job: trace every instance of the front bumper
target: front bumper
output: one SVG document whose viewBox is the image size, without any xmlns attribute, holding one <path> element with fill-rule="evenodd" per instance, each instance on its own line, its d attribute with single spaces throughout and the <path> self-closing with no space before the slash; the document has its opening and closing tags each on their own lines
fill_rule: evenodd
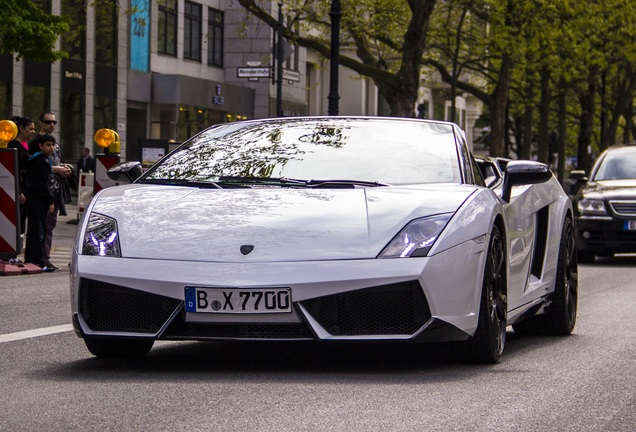
<svg viewBox="0 0 636 432">
<path fill-rule="evenodd" d="M 613 215 L 600 217 L 580 216 L 576 219 L 576 242 L 578 251 L 601 253 L 631 253 L 636 252 L 636 230 L 632 230 L 626 229 L 629 220 L 636 220 L 636 217 L 621 217 Z"/>
<path fill-rule="evenodd" d="M 473 334 L 477 325 L 485 243 L 469 242 L 429 258 L 357 260 L 344 261 L 246 264 L 208 263 L 183 261 L 179 262 L 86 256 L 74 256 L 72 262 L 72 305 L 76 332 L 82 337 L 133 337 L 172 340 L 263 340 L 384 340 L 433 342 L 464 340 Z M 292 292 L 293 312 L 284 314 L 217 314 L 184 312 L 184 288 L 191 285 L 202 286 L 255 288 L 289 286 Z"/>
</svg>

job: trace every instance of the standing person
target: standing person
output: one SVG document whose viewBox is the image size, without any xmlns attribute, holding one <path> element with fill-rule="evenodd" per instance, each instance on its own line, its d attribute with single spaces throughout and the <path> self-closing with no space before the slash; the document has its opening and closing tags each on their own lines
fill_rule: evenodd
<svg viewBox="0 0 636 432">
<path fill-rule="evenodd" d="M 29 146 L 29 142 L 35 135 L 35 126 L 33 120 L 27 117 L 14 116 L 10 119 L 18 126 L 18 134 L 15 139 L 8 144 L 8 148 L 16 148 L 18 155 L 19 192 L 18 194 L 20 221 L 20 234 L 23 235 L 26 229 L 26 200 L 25 185 L 27 165 L 30 155 L 28 150 Z"/>
<path fill-rule="evenodd" d="M 37 138 L 38 150 L 29 157 L 25 185 L 28 202 L 28 226 L 25 253 L 25 262 L 37 265 L 47 272 L 56 270 L 56 268 L 47 265 L 45 251 L 47 216 L 54 212 L 53 173 L 50 157 L 53 154 L 56 142 L 52 135 L 44 134 Z"/>
<path fill-rule="evenodd" d="M 90 155 L 90 149 L 87 147 L 83 147 L 81 150 L 81 156 L 77 164 L 77 174 L 79 175 L 80 172 L 95 172 L 95 160 Z"/>
<path fill-rule="evenodd" d="M 61 164 L 61 150 L 59 145 L 54 140 L 54 150 L 49 156 L 52 164 L 53 178 L 54 211 L 47 214 L 47 218 L 45 238 L 45 257 L 44 262 L 47 268 L 60 269 L 50 262 L 50 254 L 52 243 L 53 231 L 57 223 L 58 213 L 65 215 L 66 213 L 60 190 L 60 182 L 62 178 L 71 176 L 72 171 L 69 166 Z M 53 135 L 57 121 L 55 116 L 51 111 L 40 114 L 39 119 L 40 135 Z M 37 141 L 33 139 L 29 146 L 31 152 L 35 152 L 39 151 L 39 136 Z"/>
</svg>

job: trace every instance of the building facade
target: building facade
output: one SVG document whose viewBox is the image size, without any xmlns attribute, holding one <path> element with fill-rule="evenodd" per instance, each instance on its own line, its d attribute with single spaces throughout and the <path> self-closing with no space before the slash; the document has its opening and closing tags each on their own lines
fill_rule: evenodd
<svg viewBox="0 0 636 432">
<path fill-rule="evenodd" d="M 285 44 L 285 51 L 281 84 L 272 76 L 262 76 L 264 71 L 274 70 L 273 49 L 276 43 L 275 31 L 246 12 L 238 3 L 225 0 L 94 0 L 31 0 L 44 10 L 71 18 L 71 31 L 61 37 L 56 47 L 69 52 L 69 57 L 53 64 L 17 60 L 15 56 L 0 55 L 0 118 L 22 115 L 36 119 L 42 111 L 52 111 L 58 117 L 57 138 L 62 144 L 64 161 L 77 161 L 81 147 L 88 146 L 94 153 L 102 151 L 93 144 L 93 135 L 99 128 L 109 128 L 117 131 L 121 139 L 121 158 L 127 160 L 142 160 L 147 148 L 168 150 L 188 137 L 212 124 L 255 118 L 273 117 L 277 115 L 277 99 L 281 96 L 283 116 L 326 115 L 329 87 L 329 61 L 304 48 Z M 341 66 L 339 70 L 340 94 L 339 113 L 343 115 L 390 115 L 372 81 Z M 413 111 L 421 117 L 447 119 L 449 103 L 436 97 L 442 94 L 423 83 L 420 100 Z M 479 105 L 462 96 L 457 98 L 458 120 L 472 142 L 472 125 L 482 110 Z M 276 17 L 278 5 L 271 1 L 271 14 Z M 249 75 L 257 70 L 261 76 Z"/>
</svg>

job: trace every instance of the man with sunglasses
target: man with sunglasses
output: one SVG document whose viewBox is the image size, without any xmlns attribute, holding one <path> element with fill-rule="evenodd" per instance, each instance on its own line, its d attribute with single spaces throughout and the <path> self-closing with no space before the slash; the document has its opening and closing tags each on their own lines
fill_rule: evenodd
<svg viewBox="0 0 636 432">
<path fill-rule="evenodd" d="M 69 177 L 72 173 L 72 169 L 67 165 L 61 164 L 61 147 L 55 142 L 55 148 L 50 158 L 52 166 L 54 183 L 52 186 L 54 190 L 54 211 L 47 213 L 45 238 L 44 265 L 50 269 L 56 270 L 60 268 L 50 262 L 50 254 L 52 242 L 53 231 L 57 223 L 58 214 L 62 210 L 63 215 L 65 212 L 64 205 L 60 191 L 60 179 L 63 177 Z M 57 121 L 55 115 L 51 112 L 43 112 L 39 117 L 39 125 L 40 129 L 39 134 L 30 142 L 29 147 L 30 153 L 32 148 L 36 149 L 38 145 L 38 139 L 40 135 L 53 135 Z"/>
</svg>

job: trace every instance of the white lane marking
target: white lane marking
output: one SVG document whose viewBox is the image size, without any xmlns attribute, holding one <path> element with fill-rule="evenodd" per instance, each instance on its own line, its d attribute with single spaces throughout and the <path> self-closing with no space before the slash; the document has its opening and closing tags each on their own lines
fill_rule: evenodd
<svg viewBox="0 0 636 432">
<path fill-rule="evenodd" d="M 72 324 L 63 325 L 36 329 L 12 333 L 0 335 L 0 343 L 14 341 L 36 337 L 48 335 L 58 333 L 65 332 L 73 330 Z"/>
</svg>

